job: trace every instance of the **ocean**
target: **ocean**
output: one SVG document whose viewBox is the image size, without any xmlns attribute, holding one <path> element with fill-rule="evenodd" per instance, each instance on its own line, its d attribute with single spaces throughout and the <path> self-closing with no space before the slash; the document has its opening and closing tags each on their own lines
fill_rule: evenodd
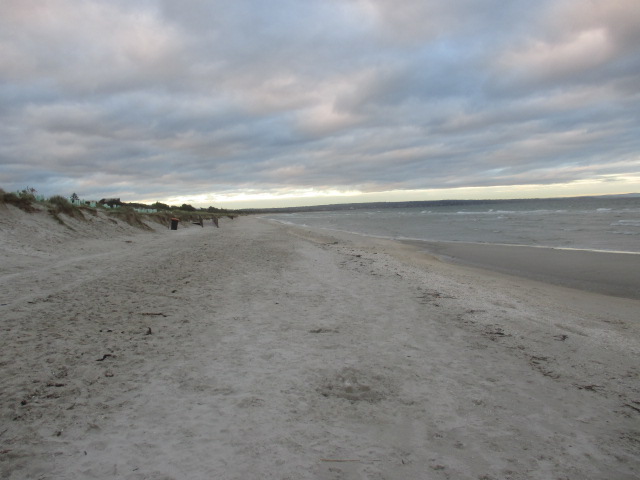
<svg viewBox="0 0 640 480">
<path fill-rule="evenodd" d="M 539 199 L 438 206 L 413 206 L 402 208 L 356 208 L 345 210 L 263 215 L 281 222 L 392 239 L 517 245 L 585 250 L 640 253 L 640 197 L 584 197 L 561 199 Z"/>
</svg>

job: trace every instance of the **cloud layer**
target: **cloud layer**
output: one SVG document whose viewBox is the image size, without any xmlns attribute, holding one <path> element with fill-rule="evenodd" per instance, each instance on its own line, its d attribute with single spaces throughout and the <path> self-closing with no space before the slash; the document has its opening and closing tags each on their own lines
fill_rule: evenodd
<svg viewBox="0 0 640 480">
<path fill-rule="evenodd" d="M 33 186 L 48 193 L 115 196 L 141 200 L 198 197 L 204 202 L 245 193 L 290 195 L 327 192 L 366 192 L 626 181 L 640 177 L 640 6 L 636 0 L 554 0 L 501 2 L 496 0 L 439 2 L 374 0 L 185 1 L 153 0 L 136 1 L 6 0 L 0 6 L 0 186 L 6 190 Z"/>
</svg>

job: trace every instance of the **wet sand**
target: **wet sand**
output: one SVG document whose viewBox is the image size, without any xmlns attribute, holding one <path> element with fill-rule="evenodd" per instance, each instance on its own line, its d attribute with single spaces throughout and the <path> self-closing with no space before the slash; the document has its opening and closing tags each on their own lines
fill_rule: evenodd
<svg viewBox="0 0 640 480">
<path fill-rule="evenodd" d="M 407 243 L 449 262 L 469 265 L 558 285 L 604 294 L 629 298 L 640 299 L 640 254 L 619 253 L 506 245 L 501 245 L 455 242 L 404 241 Z"/>
</svg>

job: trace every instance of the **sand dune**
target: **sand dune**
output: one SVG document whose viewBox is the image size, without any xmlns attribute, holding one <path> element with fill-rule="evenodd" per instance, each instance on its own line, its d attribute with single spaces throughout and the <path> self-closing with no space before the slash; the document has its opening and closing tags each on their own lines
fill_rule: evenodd
<svg viewBox="0 0 640 480">
<path fill-rule="evenodd" d="M 0 476 L 9 479 L 214 479 L 633 479 L 639 476 L 640 395 L 638 391 L 639 301 L 584 292 L 438 261 L 405 244 L 283 226 L 256 218 L 222 219 L 219 230 L 211 226 L 144 232 L 99 218 L 67 228 L 42 214 L 28 215 L 9 207 L 0 220 L 1 245 L 0 290 L 2 388 L 0 392 Z"/>
</svg>

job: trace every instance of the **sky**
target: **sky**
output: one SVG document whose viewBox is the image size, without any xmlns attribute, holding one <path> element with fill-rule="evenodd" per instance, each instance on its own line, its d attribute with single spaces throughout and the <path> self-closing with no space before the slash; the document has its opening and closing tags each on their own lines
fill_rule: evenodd
<svg viewBox="0 0 640 480">
<path fill-rule="evenodd" d="M 372 201 L 542 197 L 640 192 L 640 2 L 636 0 L 272 0 L 0 0 L 0 187 L 8 192 L 31 187 L 44 195 L 77 195 L 86 199 L 119 198 L 127 202 L 183 204 L 232 208 L 285 206 Z"/>
</svg>

